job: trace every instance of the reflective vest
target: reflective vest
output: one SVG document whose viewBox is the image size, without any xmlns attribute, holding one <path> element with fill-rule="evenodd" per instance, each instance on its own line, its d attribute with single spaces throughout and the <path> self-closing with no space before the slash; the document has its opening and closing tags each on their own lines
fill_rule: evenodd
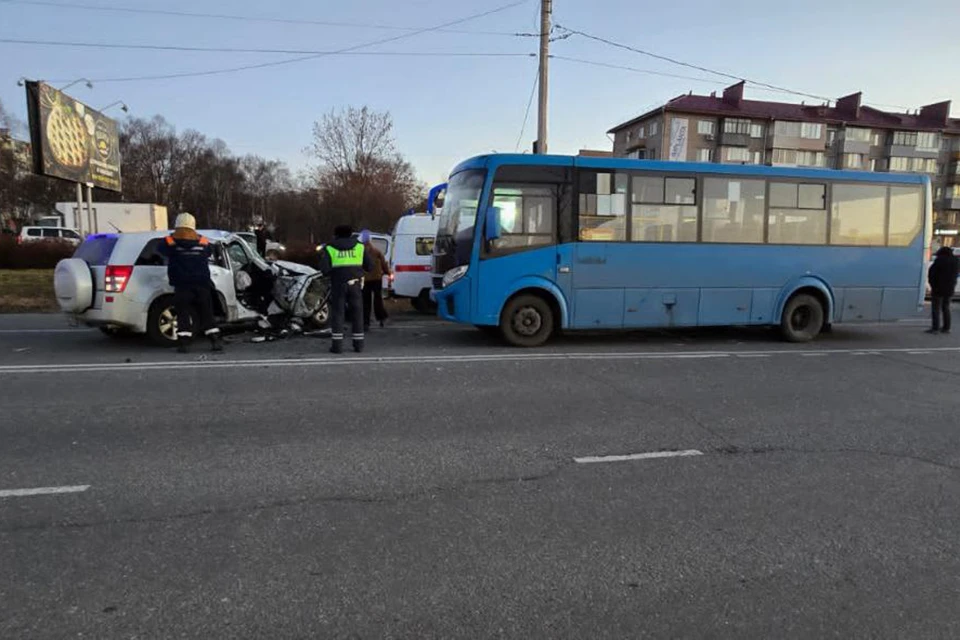
<svg viewBox="0 0 960 640">
<path fill-rule="evenodd" d="M 354 247 L 348 250 L 339 250 L 332 246 L 328 245 L 326 250 L 331 260 L 331 268 L 354 267 L 362 267 L 363 263 L 364 249 L 364 245 L 358 242 Z"/>
</svg>

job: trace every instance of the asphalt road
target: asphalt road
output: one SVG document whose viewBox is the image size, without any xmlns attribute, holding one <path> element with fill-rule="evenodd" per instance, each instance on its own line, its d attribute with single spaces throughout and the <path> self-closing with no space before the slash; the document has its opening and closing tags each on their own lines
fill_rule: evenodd
<svg viewBox="0 0 960 640">
<path fill-rule="evenodd" d="M 260 345 L 234 334 L 225 354 L 177 354 L 64 326 L 56 316 L 0 316 L 0 638 L 638 638 L 958 638 L 960 630 L 960 338 L 923 335 L 921 321 L 838 329 L 809 345 L 786 345 L 763 329 L 572 336 L 535 351 L 509 349 L 473 330 L 410 316 L 372 334 L 362 357 L 329 355 L 326 340 L 305 337 Z"/>
</svg>

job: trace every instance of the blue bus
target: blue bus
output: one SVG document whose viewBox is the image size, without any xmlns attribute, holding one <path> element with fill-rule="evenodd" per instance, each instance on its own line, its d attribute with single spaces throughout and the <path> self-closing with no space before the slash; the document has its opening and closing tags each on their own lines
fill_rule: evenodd
<svg viewBox="0 0 960 640">
<path fill-rule="evenodd" d="M 457 165 L 449 179 L 434 247 L 433 279 L 439 314 L 445 319 L 501 333 L 512 345 L 539 346 L 560 330 L 630 329 L 738 325 L 779 326 L 786 340 L 807 342 L 836 323 L 892 321 L 917 314 L 924 300 L 926 262 L 932 235 L 930 180 L 924 175 L 583 157 L 496 154 L 471 158 Z"/>
</svg>

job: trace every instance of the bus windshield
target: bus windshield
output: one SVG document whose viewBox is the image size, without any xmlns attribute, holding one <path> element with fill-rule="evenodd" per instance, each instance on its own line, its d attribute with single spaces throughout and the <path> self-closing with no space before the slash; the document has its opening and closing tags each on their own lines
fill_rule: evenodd
<svg viewBox="0 0 960 640">
<path fill-rule="evenodd" d="M 485 172 L 481 170 L 467 170 L 456 174 L 450 178 L 443 204 L 442 211 L 438 227 L 438 236 L 447 236 L 453 238 L 455 243 L 463 243 L 470 244 L 473 237 L 473 230 L 475 226 L 478 203 L 483 184 Z"/>
</svg>

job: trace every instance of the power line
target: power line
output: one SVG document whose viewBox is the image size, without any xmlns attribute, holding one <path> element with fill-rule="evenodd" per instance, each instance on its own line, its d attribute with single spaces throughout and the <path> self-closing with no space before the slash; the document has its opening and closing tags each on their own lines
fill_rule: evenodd
<svg viewBox="0 0 960 640">
<path fill-rule="evenodd" d="M 718 80 L 708 79 L 669 73 L 603 62 L 567 56 L 552 54 L 550 57 L 554 59 L 589 65 L 599 67 L 630 71 L 640 73 L 671 78 L 703 82 L 711 84 L 723 84 Z"/>
<path fill-rule="evenodd" d="M 519 151 L 531 109 L 533 100 L 535 96 L 539 81 L 539 66 L 535 74 L 533 83 L 528 101 L 519 135 L 515 147 L 515 151 Z"/>
<path fill-rule="evenodd" d="M 527 57 L 535 56 L 537 54 L 518 52 L 392 52 L 378 51 L 374 52 L 356 51 L 341 52 L 333 50 L 273 49 L 250 48 L 204 47 L 173 45 L 160 45 L 54 41 L 42 40 L 28 40 L 0 38 L 0 43 L 61 47 L 121 49 L 195 52 L 286 54 L 335 55 L 366 55 L 417 56 L 514 57 L 518 56 Z"/>
<path fill-rule="evenodd" d="M 331 55 L 341 55 L 362 49 L 413 37 L 429 32 L 463 23 L 501 12 L 526 3 L 526 0 L 519 0 L 493 9 L 436 25 L 422 28 L 416 31 L 354 45 L 333 51 L 307 55 L 275 61 L 224 68 L 201 71 L 126 77 L 92 79 L 93 82 L 101 83 L 145 81 L 210 76 L 285 65 L 319 58 Z"/>
<path fill-rule="evenodd" d="M 558 29 L 576 35 L 621 49 L 629 51 L 689 68 L 701 71 L 722 77 L 739 81 L 744 81 L 756 86 L 778 91 L 784 93 L 831 102 L 835 99 L 795 90 L 788 88 L 753 80 L 694 64 L 627 45 L 577 30 L 564 27 L 557 25 Z"/>
<path fill-rule="evenodd" d="M 421 28 L 381 24 L 372 24 L 349 22 L 286 18 L 273 18 L 234 14 L 207 13 L 127 7 L 113 7 L 81 3 L 61 2 L 46 0 L 0 0 L 0 3 L 94 11 L 118 13 L 154 15 L 173 17 L 226 20 L 248 22 L 287 24 L 369 29 L 412 32 L 417 32 Z M 440 32 L 482 35 L 516 36 L 521 34 L 503 31 L 484 31 L 441 28 L 435 30 Z"/>
</svg>

